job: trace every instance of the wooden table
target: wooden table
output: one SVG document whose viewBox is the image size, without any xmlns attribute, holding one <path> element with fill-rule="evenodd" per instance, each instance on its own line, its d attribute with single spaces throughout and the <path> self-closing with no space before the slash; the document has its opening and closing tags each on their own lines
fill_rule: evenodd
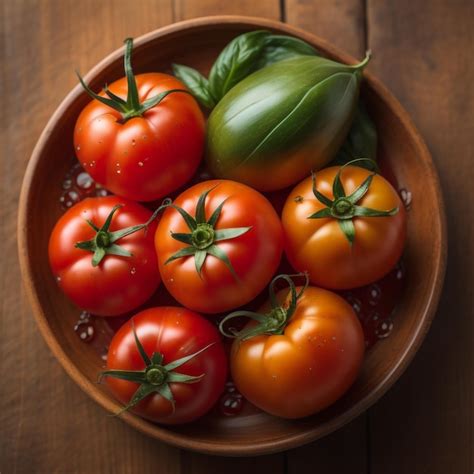
<svg viewBox="0 0 474 474">
<path fill-rule="evenodd" d="M 223 473 L 272 473 L 469 474 L 473 472 L 473 379 L 474 375 L 473 318 L 474 247 L 472 194 L 474 122 L 474 3 L 470 0 L 164 0 L 3 0 L 1 36 L 1 155 L 0 162 L 2 270 L 0 277 L 1 300 L 0 341 L 0 469 L 1 473 Z M 139 35 L 175 21 L 210 14 L 242 14 L 279 19 L 312 31 L 360 58 L 368 47 L 375 53 L 369 68 L 391 89 L 409 111 L 431 149 L 440 174 L 448 214 L 449 256 L 447 277 L 439 311 L 427 339 L 407 372 L 380 402 L 345 428 L 315 443 L 286 453 L 251 459 L 231 459 L 211 457 L 178 450 L 147 438 L 116 419 L 109 417 L 74 384 L 56 362 L 38 332 L 23 291 L 16 254 L 16 213 L 20 184 L 31 151 L 50 114 L 76 82 L 75 68 L 84 72 L 119 45 L 125 37 Z"/>
</svg>

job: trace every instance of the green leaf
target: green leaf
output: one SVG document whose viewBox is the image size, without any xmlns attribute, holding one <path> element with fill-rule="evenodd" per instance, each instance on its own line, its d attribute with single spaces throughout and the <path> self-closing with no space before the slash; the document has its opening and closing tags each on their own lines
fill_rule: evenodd
<svg viewBox="0 0 474 474">
<path fill-rule="evenodd" d="M 105 105 L 110 107 L 119 112 L 122 113 L 124 112 L 124 108 L 120 104 L 109 98 L 103 97 L 97 94 L 93 91 L 89 87 L 84 81 L 76 70 L 76 74 L 82 86 L 85 90 L 89 96 Z"/>
<path fill-rule="evenodd" d="M 312 174 L 312 187 L 313 193 L 319 202 L 320 202 L 328 207 L 331 207 L 333 203 L 331 200 L 317 190 L 316 181 L 316 176 L 314 172 Z"/>
<path fill-rule="evenodd" d="M 133 254 L 122 247 L 118 245 L 114 244 L 112 244 L 112 245 L 106 248 L 106 254 L 128 257 L 134 256 L 133 255 Z"/>
<path fill-rule="evenodd" d="M 202 267 L 205 261 L 207 254 L 206 250 L 196 250 L 195 255 L 195 267 L 197 272 L 201 277 L 201 273 Z"/>
<path fill-rule="evenodd" d="M 170 388 L 168 384 L 164 384 L 157 387 L 156 386 L 156 391 L 163 397 L 171 403 L 173 412 L 175 411 L 175 403 L 173 395 Z"/>
<path fill-rule="evenodd" d="M 276 62 L 300 55 L 318 55 L 318 52 L 311 46 L 305 42 L 297 38 L 284 35 L 270 35 L 265 38 L 263 51 L 257 65 L 257 70 Z"/>
<path fill-rule="evenodd" d="M 338 220 L 338 223 L 342 231 L 346 237 L 352 247 L 355 237 L 355 228 L 352 220 L 350 219 L 345 219 L 343 220 Z"/>
<path fill-rule="evenodd" d="M 363 157 L 376 162 L 377 158 L 377 144 L 378 140 L 376 126 L 370 117 L 362 100 L 359 100 L 358 106 L 356 112 L 351 128 L 345 142 L 330 165 L 343 165 L 354 159 Z M 357 166 L 373 170 L 371 163 L 367 162 L 360 162 Z"/>
<path fill-rule="evenodd" d="M 129 402 L 124 408 L 121 412 L 125 411 L 133 407 L 146 397 L 154 392 L 158 391 L 159 387 L 150 384 L 143 383 L 137 390 L 132 397 Z"/>
<path fill-rule="evenodd" d="M 195 219 L 197 224 L 206 223 L 205 210 L 205 202 L 208 195 L 216 186 L 214 186 L 201 194 L 198 199 L 197 205 L 196 206 Z"/>
<path fill-rule="evenodd" d="M 227 200 L 227 197 L 214 211 L 207 223 L 213 227 L 215 227 L 216 224 L 220 216 L 222 209 L 224 205 Z"/>
<path fill-rule="evenodd" d="M 92 266 L 94 267 L 98 266 L 104 257 L 106 253 L 106 251 L 104 248 L 100 247 L 96 247 L 92 259 Z"/>
<path fill-rule="evenodd" d="M 172 238 L 181 242 L 185 243 L 189 245 L 192 245 L 192 234 L 178 233 L 173 233 L 172 231 L 171 236 Z"/>
<path fill-rule="evenodd" d="M 124 100 L 120 97 L 116 95 L 109 89 L 107 83 L 104 87 L 104 91 L 108 96 L 111 99 L 115 101 L 125 107 L 126 107 L 127 104 L 125 100 Z"/>
<path fill-rule="evenodd" d="M 233 39 L 221 52 L 211 69 L 209 77 L 209 88 L 212 95 L 218 102 L 230 89 L 247 76 L 256 70 L 258 60 L 265 44 L 265 38 L 270 35 L 268 31 L 258 30 L 243 34 Z"/>
<path fill-rule="evenodd" d="M 215 235 L 214 240 L 216 242 L 224 240 L 231 239 L 238 237 L 244 234 L 249 231 L 252 227 L 241 227 L 239 228 L 234 228 L 220 229 L 215 231 Z"/>
<path fill-rule="evenodd" d="M 109 214 L 106 219 L 106 220 L 100 230 L 100 231 L 104 232 L 108 232 L 110 226 L 114 215 L 116 211 L 122 207 L 124 206 L 121 204 L 119 204 L 114 206 Z"/>
<path fill-rule="evenodd" d="M 164 370 L 165 369 L 170 372 L 179 367 L 183 365 L 203 352 L 216 343 L 212 342 L 203 348 L 191 354 L 171 362 L 164 366 Z"/>
<path fill-rule="evenodd" d="M 154 352 L 151 357 L 151 361 L 153 365 L 161 365 L 163 361 L 163 356 L 162 354 L 158 352 Z"/>
<path fill-rule="evenodd" d="M 207 253 L 217 258 L 223 262 L 224 262 L 227 267 L 230 271 L 234 277 L 234 278 L 238 280 L 238 277 L 228 257 L 224 251 L 216 245 L 212 245 L 206 249 Z"/>
<path fill-rule="evenodd" d="M 88 241 L 83 241 L 75 243 L 74 247 L 80 249 L 94 252 L 96 248 L 96 246 L 94 240 L 90 240 Z"/>
<path fill-rule="evenodd" d="M 309 219 L 326 218 L 331 217 L 331 209 L 329 208 L 324 208 L 308 216 L 308 220 Z"/>
<path fill-rule="evenodd" d="M 397 207 L 387 211 L 382 211 L 360 206 L 354 206 L 354 216 L 361 217 L 389 217 L 397 214 L 400 208 Z"/>
<path fill-rule="evenodd" d="M 335 200 L 346 196 L 345 191 L 340 178 L 342 169 L 341 167 L 337 173 L 334 179 L 333 184 L 333 195 Z"/>
<path fill-rule="evenodd" d="M 165 265 L 177 259 L 193 255 L 196 253 L 196 249 L 193 247 L 185 247 L 174 254 L 166 260 Z"/>
<path fill-rule="evenodd" d="M 137 371 L 117 370 L 108 370 L 100 372 L 100 378 L 107 376 L 124 380 L 136 383 L 144 383 L 146 380 L 145 375 L 145 371 Z"/>
<path fill-rule="evenodd" d="M 136 333 L 133 319 L 132 318 L 131 323 L 132 331 L 133 333 L 136 345 L 142 359 L 146 365 L 147 366 L 151 365 L 151 363 L 150 359 L 146 353 Z"/>
<path fill-rule="evenodd" d="M 209 80 L 196 70 L 186 66 L 177 64 L 172 65 L 174 75 L 185 84 L 192 94 L 198 101 L 201 104 L 205 107 L 211 109 L 217 104 L 209 91 Z"/>
<path fill-rule="evenodd" d="M 190 93 L 186 90 L 182 89 L 170 89 L 172 90 L 167 90 L 160 93 L 153 97 L 148 99 L 141 104 L 140 109 L 140 113 L 144 113 L 147 110 L 154 107 L 160 103 L 163 99 L 172 93 L 179 93 L 177 92 L 188 94 Z"/>
<path fill-rule="evenodd" d="M 349 196 L 347 198 L 352 204 L 356 204 L 367 192 L 370 186 L 374 176 L 374 174 L 368 176 L 358 188 Z"/>
<path fill-rule="evenodd" d="M 93 229 L 97 232 L 100 230 L 91 220 L 87 219 L 86 220 L 87 224 Z"/>
<path fill-rule="evenodd" d="M 175 205 L 171 203 L 167 205 L 173 208 L 179 212 L 185 221 L 188 226 L 189 229 L 192 230 L 196 229 L 197 225 L 196 220 L 186 211 L 180 207 Z"/>
<path fill-rule="evenodd" d="M 169 374 L 168 372 L 167 382 L 184 383 L 195 383 L 199 382 L 203 378 L 205 374 L 200 374 L 202 375 L 196 376 L 188 375 L 175 372 L 170 372 Z"/>
</svg>

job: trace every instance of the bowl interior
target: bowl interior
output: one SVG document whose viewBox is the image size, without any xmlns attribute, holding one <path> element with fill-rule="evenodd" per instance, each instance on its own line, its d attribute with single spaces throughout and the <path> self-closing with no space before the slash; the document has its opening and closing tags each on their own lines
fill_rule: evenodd
<svg viewBox="0 0 474 474">
<path fill-rule="evenodd" d="M 382 159 L 387 161 L 400 186 L 412 192 L 412 204 L 408 216 L 408 240 L 405 255 L 407 286 L 397 311 L 393 333 L 368 352 L 360 377 L 347 394 L 332 407 L 315 416 L 301 420 L 289 421 L 253 412 L 238 417 L 228 418 L 211 414 L 192 424 L 176 427 L 157 426 L 128 413 L 122 417 L 133 426 L 153 436 L 180 446 L 211 453 L 230 454 L 255 454 L 289 448 L 325 435 L 350 420 L 377 400 L 400 375 L 416 351 L 428 328 L 436 305 L 444 270 L 444 220 L 440 191 L 429 153 L 401 107 L 369 73 L 363 87 L 363 93 L 379 133 Z M 96 350 L 80 341 L 72 329 L 80 313 L 59 291 L 49 269 L 47 254 L 48 239 L 55 222 L 62 212 L 59 201 L 62 180 L 73 160 L 72 132 L 78 114 L 89 99 L 77 86 L 55 113 L 39 141 L 29 165 L 23 189 L 20 210 L 20 254 L 26 285 L 41 331 L 58 359 L 78 384 L 107 409 L 116 411 L 120 408 L 104 387 L 94 383 L 103 364 Z M 279 23 L 260 20 L 239 20 L 226 18 L 195 21 L 171 26 L 145 36 L 136 41 L 133 58 L 134 70 L 138 73 L 152 70 L 169 71 L 172 62 L 189 65 L 207 73 L 217 54 L 230 39 L 247 30 L 263 27 L 300 36 L 328 56 L 344 61 L 354 61 L 315 37 Z M 117 51 L 95 68 L 87 77 L 94 89 L 123 76 L 121 51 Z"/>
</svg>

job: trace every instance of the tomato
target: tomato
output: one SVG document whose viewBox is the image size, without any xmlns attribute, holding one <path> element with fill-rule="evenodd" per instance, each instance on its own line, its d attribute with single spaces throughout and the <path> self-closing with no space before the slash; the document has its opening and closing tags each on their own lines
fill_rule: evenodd
<svg viewBox="0 0 474 474">
<path fill-rule="evenodd" d="M 49 259 L 51 268 L 62 291 L 78 306 L 94 314 L 105 316 L 118 315 L 134 309 L 143 303 L 154 293 L 160 282 L 153 237 L 157 226 L 150 211 L 139 204 L 112 196 L 85 199 L 73 206 L 58 220 L 52 232 L 49 243 Z"/>
<path fill-rule="evenodd" d="M 374 282 L 388 273 L 398 261 L 403 251 L 406 235 L 406 214 L 398 193 L 383 177 L 363 168 L 355 166 L 332 167 L 321 170 L 314 175 L 315 193 L 311 177 L 303 181 L 292 190 L 287 199 L 282 214 L 286 254 L 293 267 L 299 271 L 307 271 L 313 284 L 332 289 L 347 289 L 361 286 Z"/>
<path fill-rule="evenodd" d="M 95 94 L 80 80 L 93 99 L 82 111 L 77 120 L 74 131 L 74 144 L 77 157 L 83 166 L 93 179 L 117 195 L 139 201 L 155 200 L 177 189 L 192 177 L 203 155 L 205 122 L 201 110 L 193 97 L 184 91 L 186 87 L 173 76 L 159 73 L 149 73 L 133 76 L 130 64 L 132 40 L 127 40 L 125 59 L 126 76 L 114 82 L 100 94 Z M 151 103 L 147 101 L 157 98 Z M 135 86 L 129 87 L 130 82 Z"/>
<path fill-rule="evenodd" d="M 245 304 L 254 298 L 267 284 L 279 265 L 283 246 L 282 230 L 278 215 L 268 200 L 262 195 L 248 186 L 236 182 L 223 180 L 212 180 L 200 183 L 188 189 L 177 198 L 173 206 L 165 211 L 158 227 L 155 240 L 160 272 L 165 286 L 175 299 L 188 308 L 205 313 L 218 313 Z"/>
<path fill-rule="evenodd" d="M 230 364 L 232 377 L 239 392 L 252 403 L 268 413 L 285 418 L 298 418 L 311 415 L 329 406 L 341 397 L 355 381 L 362 364 L 365 346 L 362 328 L 351 306 L 339 296 L 329 291 L 315 287 L 296 288 L 287 276 L 278 276 L 273 282 L 285 277 L 291 286 L 291 291 L 282 290 L 275 294 L 271 284 L 272 301 L 262 307 L 259 313 L 252 316 L 259 321 L 251 321 L 238 335 L 232 347 Z M 241 315 L 240 311 L 227 316 L 231 318 Z M 220 327 L 227 324 L 228 319 L 224 319 Z"/>
<path fill-rule="evenodd" d="M 210 410 L 224 389 L 227 372 L 227 362 L 225 352 L 219 335 L 215 327 L 198 314 L 184 308 L 174 307 L 156 307 L 140 312 L 122 326 L 114 336 L 109 347 L 107 362 L 107 370 L 101 374 L 107 376 L 107 383 L 115 397 L 135 413 L 152 421 L 169 424 L 185 423 L 200 417 Z"/>
</svg>

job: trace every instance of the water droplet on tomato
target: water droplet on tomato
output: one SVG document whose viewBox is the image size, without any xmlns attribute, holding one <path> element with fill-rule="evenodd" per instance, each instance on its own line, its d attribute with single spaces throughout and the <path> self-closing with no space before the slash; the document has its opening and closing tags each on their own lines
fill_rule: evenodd
<svg viewBox="0 0 474 474">
<path fill-rule="evenodd" d="M 134 267 L 132 267 L 130 271 L 130 272 L 132 275 L 136 274 L 136 268 Z"/>
<path fill-rule="evenodd" d="M 76 148 L 77 151 L 80 151 L 81 147 L 78 145 Z"/>
<path fill-rule="evenodd" d="M 57 275 L 59 276 L 56 276 L 56 282 L 59 284 L 61 281 L 61 276 Z"/>
<path fill-rule="evenodd" d="M 92 160 L 89 164 L 89 168 L 90 166 L 91 168 L 95 166 L 96 163 L 94 159 L 93 162 Z"/>
<path fill-rule="evenodd" d="M 62 184 L 63 189 L 70 189 L 72 185 L 72 180 L 70 179 L 65 179 Z"/>
<path fill-rule="evenodd" d="M 145 164 L 141 161 L 139 161 L 138 164 L 138 166 L 143 167 L 144 165 Z"/>
<path fill-rule="evenodd" d="M 116 172 L 117 174 L 121 174 L 121 170 L 119 168 Z"/>
<path fill-rule="evenodd" d="M 132 141 L 132 146 L 135 146 L 136 145 L 136 141 L 134 138 Z"/>
</svg>

